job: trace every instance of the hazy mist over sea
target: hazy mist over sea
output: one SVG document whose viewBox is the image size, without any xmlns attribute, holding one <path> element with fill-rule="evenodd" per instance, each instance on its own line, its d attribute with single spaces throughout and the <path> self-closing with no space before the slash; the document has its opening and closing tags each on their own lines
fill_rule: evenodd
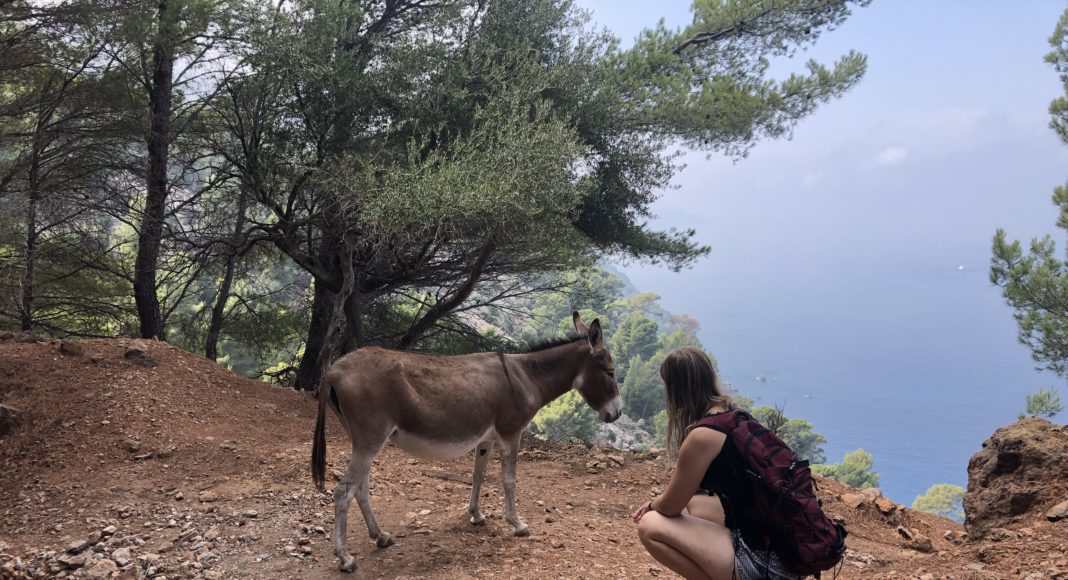
<svg viewBox="0 0 1068 580">
<path fill-rule="evenodd" d="M 1057 211 L 1049 201 L 1054 187 L 1068 180 L 1068 150 L 1048 127 L 1048 102 L 1063 92 L 1055 71 L 1043 62 L 1049 36 L 1065 4 L 1055 0 L 1015 4 L 1013 18 L 1005 18 L 1003 4 L 958 1 L 936 2 L 873 2 L 801 57 L 828 63 L 851 48 L 869 55 L 869 72 L 857 88 L 800 123 L 791 141 L 761 142 L 747 159 L 728 159 L 691 152 L 685 159 L 687 166 L 656 206 L 658 227 L 696 228 L 699 241 L 712 247 L 712 254 L 678 275 L 654 266 L 623 266 L 637 288 L 661 294 L 664 308 L 693 315 L 702 322 L 701 340 L 716 357 L 726 378 L 765 404 L 785 404 L 787 414 L 809 420 L 828 438 L 827 459 L 839 462 L 844 452 L 863 447 L 873 455 L 883 490 L 898 502 L 908 503 L 934 483 L 965 484 L 967 460 L 995 429 L 1013 421 L 1025 405 L 1025 394 L 1053 385 L 1068 399 L 1063 379 L 1034 371 L 1028 349 L 1018 343 L 1012 314 L 988 279 L 991 239 L 998 226 L 1026 244 L 1032 236 L 1053 233 L 1063 253 L 1065 234 L 1054 227 Z M 670 27 L 686 22 L 688 2 L 641 3 L 580 0 L 596 20 L 630 42 L 637 31 L 663 16 Z M 803 60 L 774 64 L 784 74 L 802 67 Z"/>
</svg>

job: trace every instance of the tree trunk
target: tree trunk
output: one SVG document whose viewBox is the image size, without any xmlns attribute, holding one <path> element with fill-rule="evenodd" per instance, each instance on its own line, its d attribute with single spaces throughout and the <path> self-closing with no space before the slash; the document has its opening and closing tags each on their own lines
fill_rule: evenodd
<svg viewBox="0 0 1068 580">
<path fill-rule="evenodd" d="M 313 280 L 314 290 L 311 319 L 309 325 L 304 352 L 299 365 L 293 387 L 298 390 L 313 391 L 318 387 L 320 376 L 319 358 L 323 348 L 325 338 L 329 328 L 331 314 L 333 310 L 334 294 L 325 288 L 323 284 Z"/>
<path fill-rule="evenodd" d="M 135 262 L 134 293 L 140 325 L 140 333 L 143 338 L 155 338 L 165 340 L 164 324 L 157 293 L 156 272 L 161 242 L 164 213 L 168 189 L 168 170 L 174 54 L 173 16 L 166 0 L 162 0 L 158 6 L 158 28 L 153 53 L 153 70 L 149 93 L 150 113 L 150 131 L 147 141 L 148 154 L 145 207 L 138 238 L 138 250 Z"/>
<path fill-rule="evenodd" d="M 321 374 L 338 358 L 347 352 L 358 339 L 357 335 L 360 333 L 360 304 L 358 298 L 353 299 L 356 294 L 356 275 L 353 267 L 354 245 L 351 239 L 351 233 L 347 232 L 340 241 L 339 264 L 343 272 L 342 286 L 335 296 L 333 307 L 330 313 L 328 329 L 325 335 L 322 348 L 319 354 L 318 366 Z"/>
<path fill-rule="evenodd" d="M 341 352 L 336 354 L 340 356 L 357 349 L 363 344 L 363 329 L 362 320 L 363 310 L 362 295 L 360 291 L 360 280 L 358 276 L 354 276 L 352 291 L 346 301 L 345 307 L 346 329 L 345 339 L 341 343 L 343 347 Z"/>
<path fill-rule="evenodd" d="M 39 187 L 39 158 L 35 146 L 34 156 L 29 172 L 29 192 L 27 210 L 27 227 L 25 257 L 25 267 L 22 282 L 20 312 L 20 327 L 22 331 L 31 331 L 33 324 L 33 310 L 35 275 L 37 256 L 37 245 L 39 233 L 37 229 L 37 206 L 40 194 Z"/>
<path fill-rule="evenodd" d="M 205 356 L 214 362 L 218 357 L 217 346 L 224 318 L 226 305 L 230 296 L 239 251 L 244 242 L 244 226 L 247 202 L 247 195 L 242 188 L 238 201 L 237 216 L 228 254 L 225 273 L 213 308 L 206 338 L 205 351 Z"/>
</svg>

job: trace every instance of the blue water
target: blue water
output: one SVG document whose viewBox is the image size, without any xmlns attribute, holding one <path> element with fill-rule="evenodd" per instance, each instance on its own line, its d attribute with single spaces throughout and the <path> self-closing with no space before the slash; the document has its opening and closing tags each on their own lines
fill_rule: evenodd
<svg viewBox="0 0 1068 580">
<path fill-rule="evenodd" d="M 627 273 L 639 288 L 659 293 L 670 310 L 689 313 L 702 321 L 701 340 L 717 359 L 722 373 L 737 389 L 764 404 L 785 405 L 786 415 L 804 418 L 829 439 L 825 449 L 829 462 L 839 462 L 845 453 L 861 447 L 872 454 L 883 492 L 895 501 L 909 505 L 933 483 L 967 484 L 967 462 L 994 430 L 1015 420 L 1025 403 L 1025 394 L 1045 386 L 1062 384 L 1058 378 L 1034 371 L 1029 351 L 1016 341 L 1016 325 L 997 288 L 990 287 L 984 270 L 880 263 L 878 268 L 856 268 L 806 276 L 801 270 L 771 272 L 758 270 L 728 284 L 709 282 L 715 263 L 673 276 L 651 269 L 629 269 Z"/>
</svg>

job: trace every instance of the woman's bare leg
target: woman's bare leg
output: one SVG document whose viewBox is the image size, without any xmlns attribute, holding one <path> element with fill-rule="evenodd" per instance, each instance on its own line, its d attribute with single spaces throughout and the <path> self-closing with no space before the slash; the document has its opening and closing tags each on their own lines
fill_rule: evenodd
<svg viewBox="0 0 1068 580">
<path fill-rule="evenodd" d="M 669 518 L 652 511 L 645 514 L 638 526 L 639 536 L 643 544 L 654 558 L 672 570 L 688 579 L 731 580 L 735 570 L 735 560 L 730 531 L 721 525 L 699 518 L 685 515 Z"/>
</svg>

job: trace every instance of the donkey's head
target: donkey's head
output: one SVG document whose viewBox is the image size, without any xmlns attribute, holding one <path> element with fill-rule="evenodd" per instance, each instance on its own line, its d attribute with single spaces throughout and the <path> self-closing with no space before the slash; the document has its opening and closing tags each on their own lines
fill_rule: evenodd
<svg viewBox="0 0 1068 580">
<path fill-rule="evenodd" d="M 604 336 L 598 318 L 588 326 L 582 321 L 579 313 L 576 310 L 573 314 L 573 321 L 577 331 L 588 339 L 589 354 L 584 360 L 577 374 L 574 386 L 591 408 L 597 411 L 602 421 L 610 423 L 619 418 L 622 413 L 622 403 L 615 375 L 615 367 L 611 356 L 604 344 Z"/>
</svg>

